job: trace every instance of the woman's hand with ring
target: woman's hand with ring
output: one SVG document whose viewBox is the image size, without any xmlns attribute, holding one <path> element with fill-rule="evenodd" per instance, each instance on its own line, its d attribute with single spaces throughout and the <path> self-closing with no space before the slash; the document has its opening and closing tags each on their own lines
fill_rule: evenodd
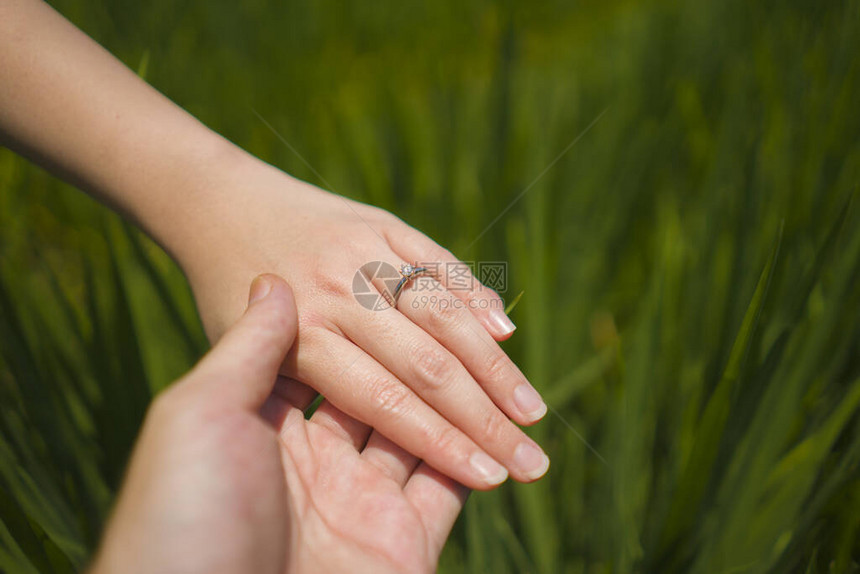
<svg viewBox="0 0 860 574">
<path fill-rule="evenodd" d="M 358 303 L 351 290 L 353 274 L 367 262 L 433 261 L 443 265 L 456 261 L 450 253 L 385 211 L 353 202 L 300 182 L 259 161 L 217 135 L 161 95 L 42 2 L 13 2 L 0 20 L 0 49 L 0 140 L 85 189 L 137 222 L 177 259 L 190 281 L 207 332 L 213 342 L 243 313 L 247 284 L 260 273 L 276 273 L 290 281 L 298 307 L 299 330 L 296 342 L 282 368 L 283 374 L 310 385 L 348 416 L 364 422 L 443 473 L 472 488 L 490 488 L 510 476 L 526 482 L 545 473 L 549 461 L 537 445 L 507 419 L 528 425 L 541 417 L 547 407 L 496 343 L 513 331 L 496 295 L 485 289 L 453 291 L 444 273 L 434 277 L 449 305 L 410 305 L 411 292 L 403 293 L 398 307 L 372 312 Z"/>
<path fill-rule="evenodd" d="M 550 462 L 542 450 L 509 419 L 526 426 L 539 420 L 547 411 L 542 399 L 496 342 L 508 338 L 514 330 L 497 294 L 477 283 L 465 291 L 451 288 L 453 255 L 388 212 L 320 190 L 241 153 L 220 170 L 224 176 L 206 190 L 206 202 L 199 223 L 192 216 L 180 239 L 167 244 L 189 277 L 208 336 L 215 341 L 243 311 L 248 281 L 263 271 L 283 275 L 294 289 L 299 315 L 299 328 L 296 344 L 282 367 L 282 374 L 308 384 L 344 413 L 369 425 L 439 471 L 472 488 L 488 489 L 504 481 L 508 475 L 519 481 L 533 481 L 545 473 Z M 439 305 L 417 305 L 420 292 L 407 286 L 399 295 L 396 308 L 381 304 L 375 311 L 359 303 L 353 292 L 353 279 L 364 264 L 376 261 L 390 263 L 395 269 L 403 262 L 434 262 L 419 280 L 430 283 Z M 381 277 L 366 277 L 382 293 L 391 288 Z"/>
</svg>

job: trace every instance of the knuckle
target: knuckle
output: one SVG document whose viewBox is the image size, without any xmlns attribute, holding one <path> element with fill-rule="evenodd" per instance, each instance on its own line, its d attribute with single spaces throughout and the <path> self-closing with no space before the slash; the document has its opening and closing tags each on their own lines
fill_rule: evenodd
<svg viewBox="0 0 860 574">
<path fill-rule="evenodd" d="M 436 452 L 443 453 L 447 456 L 450 456 L 457 451 L 457 447 L 462 438 L 461 432 L 449 424 L 446 424 L 438 429 L 434 429 L 427 442 L 431 450 Z"/>
<path fill-rule="evenodd" d="M 315 280 L 316 290 L 325 296 L 339 298 L 351 295 L 351 285 L 340 276 L 333 276 L 327 273 L 321 273 Z"/>
<path fill-rule="evenodd" d="M 441 303 L 433 306 L 429 311 L 428 316 L 429 327 L 437 332 L 444 331 L 454 328 L 459 325 L 461 318 L 460 310 L 455 300 L 442 299 Z"/>
<path fill-rule="evenodd" d="M 496 443 L 500 441 L 509 433 L 512 425 L 505 416 L 494 407 L 482 416 L 481 434 L 484 442 L 489 443 Z"/>
<path fill-rule="evenodd" d="M 483 298 L 479 291 L 474 288 L 472 288 L 463 292 L 462 292 L 461 296 L 465 305 L 471 309 L 477 309 L 479 306 L 479 301 Z"/>
<path fill-rule="evenodd" d="M 401 418 L 411 409 L 411 395 L 409 391 L 406 387 L 387 378 L 381 378 L 371 384 L 372 401 L 378 410 L 386 415 Z"/>
<path fill-rule="evenodd" d="M 456 370 L 456 366 L 451 356 L 444 350 L 430 346 L 421 346 L 415 351 L 413 366 L 416 377 L 427 389 L 438 389 L 445 386 L 452 378 Z"/>
<path fill-rule="evenodd" d="M 502 351 L 498 350 L 487 356 L 484 367 L 485 376 L 492 381 L 497 382 L 507 377 L 511 376 L 512 372 L 509 365 L 509 358 Z"/>
</svg>

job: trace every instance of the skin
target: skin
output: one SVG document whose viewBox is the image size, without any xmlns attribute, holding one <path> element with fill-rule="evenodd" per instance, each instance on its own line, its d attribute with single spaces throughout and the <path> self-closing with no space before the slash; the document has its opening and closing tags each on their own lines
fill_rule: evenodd
<svg viewBox="0 0 860 574">
<path fill-rule="evenodd" d="M 514 424 L 531 425 L 547 413 L 541 398 L 497 343 L 514 332 L 497 295 L 476 282 L 473 289 L 455 290 L 445 264 L 458 261 L 452 254 L 388 212 L 329 193 L 297 180 L 260 161 L 218 136 L 153 89 L 44 3 L 37 0 L 4 0 L 0 5 L 0 141 L 81 187 L 138 223 L 176 259 L 191 284 L 208 336 L 215 343 L 243 311 L 246 285 L 254 276 L 267 271 L 284 277 L 294 289 L 298 310 L 297 342 L 282 365 L 281 374 L 312 387 L 344 413 L 367 424 L 446 475 L 471 488 L 490 489 L 510 477 L 527 483 L 544 475 L 550 462 L 541 449 Z M 358 304 L 352 292 L 353 275 L 371 261 L 438 263 L 441 271 L 430 278 L 438 304 L 422 304 L 415 289 L 406 289 L 395 307 L 373 312 Z"/>
<path fill-rule="evenodd" d="M 207 573 L 434 572 L 442 546 L 467 496 L 466 489 L 421 463 L 379 435 L 325 402 L 308 421 L 302 413 L 315 393 L 305 385 L 278 377 L 279 367 L 295 338 L 297 321 L 292 291 L 281 278 L 264 274 L 252 284 L 250 307 L 193 371 L 157 398 L 149 411 L 114 512 L 91 570 L 93 574 L 112 572 Z"/>
</svg>

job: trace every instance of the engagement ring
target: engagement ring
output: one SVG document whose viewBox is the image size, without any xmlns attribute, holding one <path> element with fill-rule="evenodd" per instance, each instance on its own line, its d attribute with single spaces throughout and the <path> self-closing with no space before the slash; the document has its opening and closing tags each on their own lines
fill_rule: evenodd
<svg viewBox="0 0 860 574">
<path fill-rule="evenodd" d="M 401 265 L 400 272 L 402 276 L 395 289 L 393 295 L 395 302 L 403 288 L 410 280 L 427 271 L 426 267 L 416 267 L 410 264 L 406 263 Z"/>
</svg>

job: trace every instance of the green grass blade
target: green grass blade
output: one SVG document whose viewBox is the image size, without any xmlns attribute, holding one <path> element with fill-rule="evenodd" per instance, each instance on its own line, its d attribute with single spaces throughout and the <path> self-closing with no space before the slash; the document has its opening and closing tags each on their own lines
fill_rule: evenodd
<svg viewBox="0 0 860 574">
<path fill-rule="evenodd" d="M 521 291 L 514 299 L 505 309 L 505 315 L 509 315 L 519 303 L 523 296 L 525 292 Z"/>
<path fill-rule="evenodd" d="M 714 462 L 718 454 L 725 426 L 732 408 L 732 396 L 740 374 L 743 362 L 749 351 L 775 268 L 782 240 L 782 225 L 777 238 L 760 276 L 735 340 L 722 376 L 706 405 L 701 417 L 692 451 L 677 489 L 674 502 L 669 512 L 662 545 L 668 549 L 687 531 L 695 518 L 703 495 L 710 480 Z"/>
</svg>

